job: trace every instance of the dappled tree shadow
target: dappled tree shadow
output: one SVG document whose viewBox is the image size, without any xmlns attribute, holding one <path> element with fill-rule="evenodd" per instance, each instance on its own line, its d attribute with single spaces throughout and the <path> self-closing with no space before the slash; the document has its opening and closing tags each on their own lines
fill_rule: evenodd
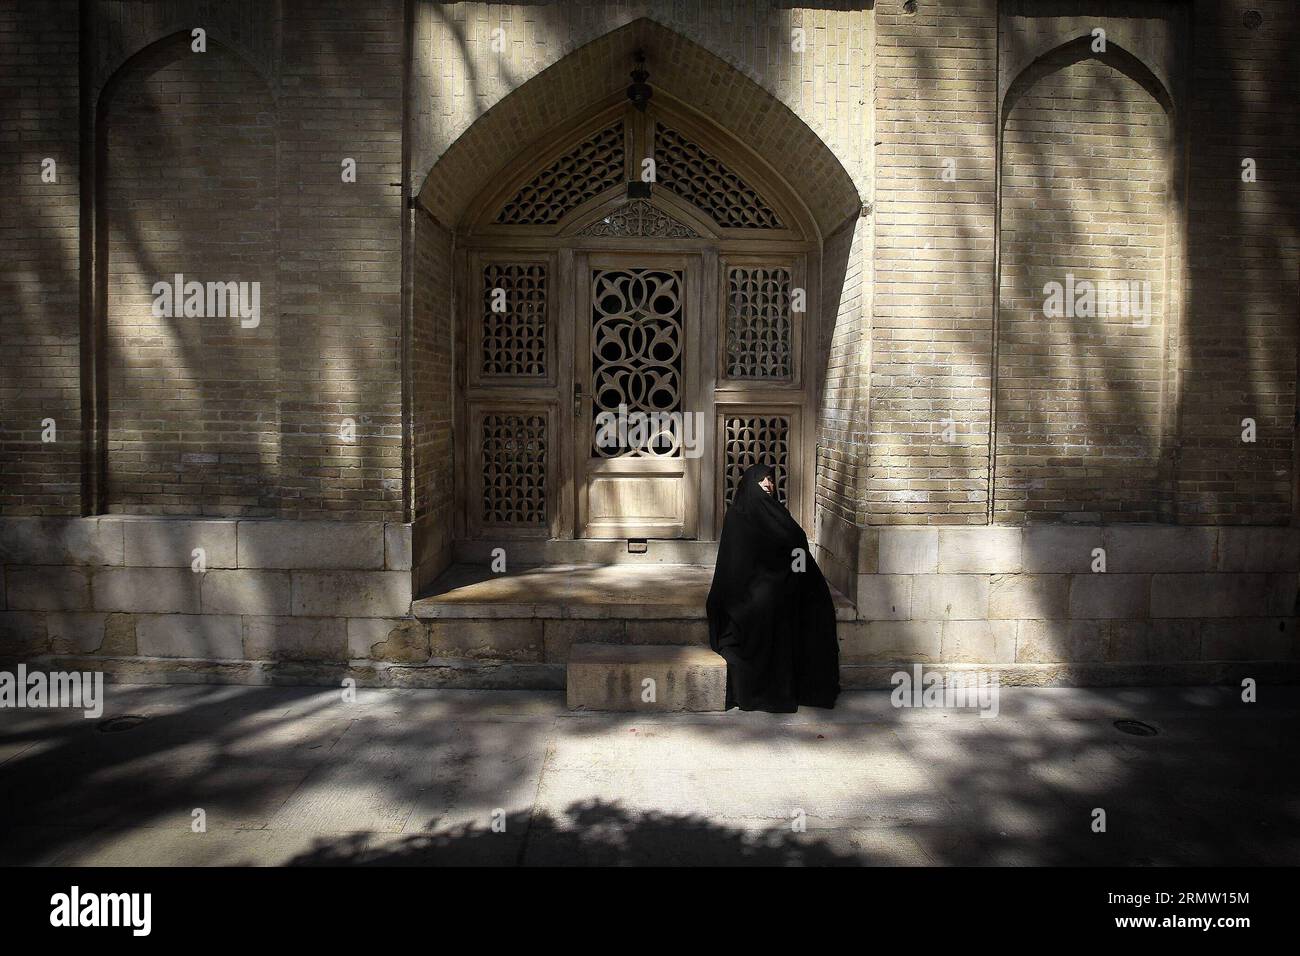
<svg viewBox="0 0 1300 956">
<path fill-rule="evenodd" d="M 1264 704 L 1240 705 L 1231 691 L 1004 691 L 999 717 L 895 709 L 885 692 L 846 693 L 836 710 L 783 715 L 565 715 L 558 694 L 478 691 L 364 691 L 357 705 L 343 704 L 337 690 L 111 686 L 107 714 L 142 713 L 152 717 L 136 730 L 106 735 L 75 713 L 17 712 L 0 727 L 0 857 L 4 863 L 289 863 L 305 865 L 897 865 L 1282 865 L 1300 860 L 1300 769 L 1285 757 L 1300 724 L 1300 696 L 1270 687 Z M 1138 717 L 1160 730 L 1155 737 L 1129 737 L 1112 726 L 1118 717 Z M 193 809 L 207 813 L 207 834 L 190 834 Z M 1106 833 L 1091 830 L 1097 808 L 1106 811 Z M 792 827 L 796 807 L 806 813 L 806 833 Z"/>
<path fill-rule="evenodd" d="M 861 865 L 872 863 L 870 856 L 836 849 L 819 831 L 795 833 L 787 829 L 748 830 L 730 827 L 703 817 L 660 812 L 634 813 L 614 802 L 592 800 L 568 807 L 559 819 L 545 812 L 512 815 L 504 819 L 504 829 L 493 830 L 490 824 L 462 824 L 444 832 L 406 836 L 390 842 L 376 841 L 374 834 L 354 834 L 340 840 L 322 840 L 320 846 L 286 861 L 290 865 L 354 865 L 403 866 L 407 865 L 678 866 L 806 866 Z"/>
</svg>

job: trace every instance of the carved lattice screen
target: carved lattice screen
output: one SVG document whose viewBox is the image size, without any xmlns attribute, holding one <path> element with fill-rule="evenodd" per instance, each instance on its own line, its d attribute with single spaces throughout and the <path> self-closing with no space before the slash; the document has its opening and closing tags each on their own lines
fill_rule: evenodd
<svg viewBox="0 0 1300 956">
<path fill-rule="evenodd" d="M 781 229 L 783 225 L 778 216 L 758 193 L 724 163 L 708 153 L 699 145 L 672 128 L 657 123 L 655 127 L 655 147 L 656 181 L 667 189 L 706 212 L 721 226 L 733 228 Z"/>
<path fill-rule="evenodd" d="M 791 301 L 792 273 L 787 267 L 728 267 L 727 274 L 726 354 L 726 375 L 731 378 L 789 381 L 793 372 Z"/>
<path fill-rule="evenodd" d="M 556 223 L 568 212 L 585 201 L 625 181 L 625 141 L 623 124 L 620 120 L 589 137 L 534 177 L 502 208 L 495 221 L 503 225 L 547 225 Z"/>
<path fill-rule="evenodd" d="M 675 270 L 655 269 L 596 270 L 592 275 L 591 382 L 593 456 L 605 458 L 649 456 L 678 457 L 682 454 L 680 417 L 683 385 L 683 272 Z M 646 426 L 638 436 L 633 427 L 612 430 L 607 423 L 640 415 Z"/>
<path fill-rule="evenodd" d="M 548 269 L 544 263 L 509 264 L 491 263 L 483 267 L 483 284 L 481 338 L 481 375 L 489 377 L 545 378 L 547 373 L 547 313 Z"/>
<path fill-rule="evenodd" d="M 482 520 L 484 525 L 544 527 L 547 519 L 546 499 L 547 421 L 545 414 L 521 414 L 489 412 L 483 415 L 481 428 Z"/>
<path fill-rule="evenodd" d="M 775 491 L 779 500 L 787 504 L 788 473 L 790 462 L 790 417 L 783 415 L 742 414 L 724 416 L 724 502 L 727 507 L 732 502 L 741 477 L 747 468 L 760 463 L 771 464 L 775 470 Z"/>
</svg>

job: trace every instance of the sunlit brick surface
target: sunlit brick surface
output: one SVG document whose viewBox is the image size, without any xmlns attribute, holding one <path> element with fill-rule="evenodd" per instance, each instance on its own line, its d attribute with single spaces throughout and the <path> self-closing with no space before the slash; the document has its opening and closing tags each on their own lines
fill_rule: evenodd
<svg viewBox="0 0 1300 956">
<path fill-rule="evenodd" d="M 1164 110 L 1139 84 L 1107 64 L 1089 60 L 1067 65 L 1039 80 L 1015 102 L 1007 119 L 1002 155 L 1001 250 L 997 395 L 995 521 L 1058 520 L 1155 521 L 1166 512 L 1157 472 L 1162 446 L 1162 386 L 1166 372 L 1165 258 L 1170 177 L 1165 160 L 1171 134 Z M 1069 282 L 1109 283 L 1140 295 L 1117 315 L 1045 315 L 1044 286 Z"/>
<path fill-rule="evenodd" d="M 108 283 L 104 337 L 108 421 L 106 509 L 111 512 L 177 514 L 272 514 L 280 475 L 279 368 L 276 252 L 278 245 L 275 180 L 276 133 L 273 100 L 260 77 L 232 53 L 216 48 L 201 57 L 170 47 L 162 63 L 149 62 L 123 76 L 110 97 L 104 147 L 104 221 L 107 226 Z M 177 272 L 188 282 L 257 283 L 260 287 L 256 327 L 245 328 L 240 314 L 184 315 L 181 301 L 172 316 L 153 316 L 153 285 L 160 281 L 172 286 Z"/>
</svg>

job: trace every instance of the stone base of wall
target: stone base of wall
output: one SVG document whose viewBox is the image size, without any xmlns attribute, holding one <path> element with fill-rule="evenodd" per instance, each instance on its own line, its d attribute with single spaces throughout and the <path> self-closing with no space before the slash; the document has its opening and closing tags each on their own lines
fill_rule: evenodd
<svg viewBox="0 0 1300 956">
<path fill-rule="evenodd" d="M 438 521 L 439 516 L 427 515 L 411 525 L 413 592 L 417 594 L 425 590 L 451 563 L 453 554 L 453 541 L 444 521 Z"/>
<path fill-rule="evenodd" d="M 354 657 L 348 647 L 376 631 L 374 622 L 409 617 L 412 598 L 411 525 L 384 522 L 235 519 L 174 519 L 131 516 L 75 519 L 0 518 L 0 656 L 91 655 L 104 658 L 195 659 L 209 661 L 346 661 Z"/>
<path fill-rule="evenodd" d="M 855 594 L 857 577 L 860 570 L 860 552 L 864 545 L 862 536 L 867 535 L 873 542 L 874 529 L 861 529 L 826 509 L 818 509 L 816 516 L 816 526 L 811 545 L 814 557 L 829 583 L 842 593 L 851 596 Z"/>
<path fill-rule="evenodd" d="M 26 660 L 29 667 L 38 666 L 43 670 L 102 671 L 109 683 L 134 684 L 234 684 L 264 686 L 306 686 L 343 687 L 345 679 L 354 681 L 357 687 L 541 690 L 563 690 L 565 683 L 565 665 L 489 661 L 433 660 L 416 665 L 366 661 L 330 663 L 83 656 L 50 656 Z"/>
<path fill-rule="evenodd" d="M 1240 685 L 1246 679 L 1273 684 L 1300 684 L 1300 661 L 1260 661 L 1246 663 L 1207 662 L 1082 664 L 1021 664 L 999 665 L 942 663 L 924 666 L 926 674 L 935 669 L 947 675 L 986 675 L 1002 686 L 1051 687 L 1119 687 Z M 841 665 L 841 681 L 843 689 L 891 689 L 897 686 L 896 674 L 913 668 L 912 661 L 890 664 L 860 665 Z"/>
<path fill-rule="evenodd" d="M 417 665 L 354 661 L 344 664 L 316 664 L 304 662 L 230 661 L 128 657 L 47 656 L 22 660 L 45 671 L 102 671 L 110 684 L 232 684 L 262 686 L 307 686 L 340 687 L 349 679 L 358 687 L 527 690 L 565 690 L 565 664 L 488 661 L 436 660 Z M 1194 686 L 1222 685 L 1239 686 L 1246 679 L 1275 684 L 1300 684 L 1300 661 L 1258 661 L 1254 662 L 1209 662 L 1085 664 L 1021 664 L 999 665 L 941 663 L 923 666 L 950 674 L 996 674 L 996 682 L 1003 686 L 1056 687 Z M 914 662 L 904 661 L 886 664 L 842 664 L 841 681 L 844 690 L 894 689 L 898 672 L 911 670 Z M 14 666 L 19 661 L 0 658 L 0 667 Z"/>
<path fill-rule="evenodd" d="M 336 685 L 348 677 L 361 686 L 563 688 L 566 648 L 576 641 L 703 644 L 708 638 L 698 611 L 622 621 L 612 612 L 594 620 L 541 620 L 495 605 L 475 619 L 421 619 L 412 612 L 411 526 L 392 523 L 108 517 L 79 519 L 0 518 L 0 660 L 103 670 L 115 680 Z M 1097 686 L 1294 681 L 1300 669 L 1297 617 L 1300 530 L 1289 528 L 1114 526 L 973 527 L 889 527 L 862 529 L 857 543 L 856 613 L 845 607 L 838 627 L 845 687 L 889 686 L 890 675 L 915 663 L 944 669 L 993 671 L 1007 684 Z"/>
<path fill-rule="evenodd" d="M 1300 656 L 1296 625 L 1300 551 L 1300 529 L 1139 525 L 953 528 L 883 527 L 864 534 L 856 597 L 858 621 L 840 628 L 845 664 L 864 665 L 917 661 L 929 664 L 974 665 L 1023 674 L 1028 681 L 1087 684 L 1217 681 L 1235 665 L 1249 662 L 1256 675 L 1286 673 Z"/>
</svg>

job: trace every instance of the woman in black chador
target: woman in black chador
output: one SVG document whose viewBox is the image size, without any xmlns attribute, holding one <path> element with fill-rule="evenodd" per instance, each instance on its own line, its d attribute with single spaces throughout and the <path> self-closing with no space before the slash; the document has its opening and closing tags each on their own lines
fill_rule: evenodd
<svg viewBox="0 0 1300 956">
<path fill-rule="evenodd" d="M 711 647 L 728 663 L 726 706 L 748 711 L 793 712 L 801 705 L 833 708 L 839 689 L 835 611 L 828 585 L 810 553 L 806 535 L 773 493 L 773 467 L 760 464 L 746 469 L 724 521 L 712 585 L 707 603 Z"/>
</svg>

